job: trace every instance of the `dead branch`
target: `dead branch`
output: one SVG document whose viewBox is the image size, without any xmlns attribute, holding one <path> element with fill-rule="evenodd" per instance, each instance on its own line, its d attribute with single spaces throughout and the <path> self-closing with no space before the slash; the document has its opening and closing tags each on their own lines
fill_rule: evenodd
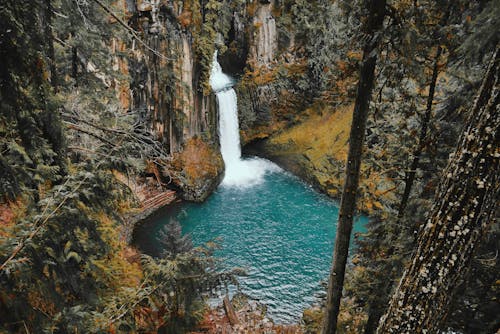
<svg viewBox="0 0 500 334">
<path fill-rule="evenodd" d="M 105 5 L 99 0 L 92 0 L 94 1 L 106 12 L 114 18 L 122 26 L 131 34 L 133 38 L 137 40 L 139 43 L 159 57 L 166 60 L 174 60 L 170 58 L 169 58 L 162 54 L 157 50 L 152 48 L 137 35 L 137 32 L 121 19 L 115 14 L 114 14 L 112 10 Z"/>
</svg>

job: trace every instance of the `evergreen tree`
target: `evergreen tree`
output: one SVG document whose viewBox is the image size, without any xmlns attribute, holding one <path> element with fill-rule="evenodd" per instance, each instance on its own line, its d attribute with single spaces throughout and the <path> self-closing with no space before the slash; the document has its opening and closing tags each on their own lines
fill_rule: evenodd
<svg viewBox="0 0 500 334">
<path fill-rule="evenodd" d="M 162 246 L 163 252 L 162 257 L 170 259 L 175 258 L 179 254 L 185 253 L 193 249 L 193 247 L 190 235 L 188 234 L 182 236 L 182 228 L 180 224 L 177 220 L 171 220 L 162 230 L 159 235 L 159 241 Z"/>
<path fill-rule="evenodd" d="M 137 120 L 136 114 L 122 110 L 117 100 L 115 86 L 124 76 L 114 65 L 119 54 L 110 46 L 122 35 L 110 26 L 110 18 L 95 1 L 42 0 L 28 2 L 5 1 L 0 4 L 0 59 L 3 65 L 0 69 L 0 205 L 13 213 L 13 217 L 0 227 L 0 332 L 21 333 L 92 333 L 114 331 L 150 331 L 171 326 L 173 332 L 184 331 L 198 319 L 204 306 L 202 295 L 233 279 L 233 274 L 221 271 L 210 246 L 191 249 L 185 241 L 175 243 L 176 258 L 164 259 L 143 258 L 142 267 L 123 258 L 126 247 L 119 236 L 127 209 L 135 203 L 129 188 L 116 180 L 115 173 L 139 173 L 143 171 L 145 159 L 159 160 L 168 158 L 165 150 Z M 57 41 L 52 52 L 52 40 Z"/>
<path fill-rule="evenodd" d="M 364 307 L 368 316 L 364 331 L 369 334 L 375 331 L 380 317 L 385 312 L 391 292 L 394 288 L 415 245 L 415 236 L 430 208 L 435 187 L 439 180 L 440 171 L 445 168 L 447 158 L 452 150 L 464 122 L 461 110 L 470 106 L 467 95 L 476 80 L 477 66 L 463 73 L 457 73 L 456 62 L 463 58 L 455 50 L 465 39 L 464 33 L 470 30 L 470 23 L 481 9 L 474 3 L 461 4 L 447 1 L 433 2 L 420 1 L 415 3 L 396 2 L 391 9 L 390 18 L 395 24 L 386 30 L 387 54 L 380 59 L 381 74 L 377 89 L 379 93 L 374 112 L 369 119 L 366 160 L 371 169 L 391 180 L 393 185 L 388 184 L 389 196 L 374 197 L 382 206 L 382 210 L 371 213 L 366 233 L 357 240 L 359 248 L 348 286 L 348 294 L 356 299 L 358 305 Z M 436 58 L 438 48 L 442 48 L 441 57 Z M 456 307 L 460 311 L 466 303 Z M 433 85 L 436 93 L 431 95 Z"/>
<path fill-rule="evenodd" d="M 0 28 L 3 32 L 0 36 L 0 60 L 2 64 L 0 71 L 0 101 L 1 105 L 0 124 L 0 167 L 0 198 L 14 200 L 22 191 L 35 189 L 46 181 L 57 182 L 64 173 L 65 166 L 64 155 L 65 147 L 60 120 L 57 111 L 59 103 L 53 94 L 47 80 L 50 78 L 49 59 L 46 55 L 47 46 L 52 42 L 44 32 L 41 14 L 45 12 L 45 2 L 35 1 L 30 4 L 25 2 L 5 1 L 0 6 Z M 30 194 L 36 196 L 35 192 Z"/>
</svg>

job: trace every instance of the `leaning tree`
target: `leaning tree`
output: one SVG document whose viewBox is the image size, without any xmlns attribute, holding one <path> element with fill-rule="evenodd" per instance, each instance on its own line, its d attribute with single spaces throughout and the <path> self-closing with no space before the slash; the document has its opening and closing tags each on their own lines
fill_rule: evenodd
<svg viewBox="0 0 500 334">
<path fill-rule="evenodd" d="M 418 241 L 418 246 L 411 259 L 409 268 L 404 273 L 399 286 L 392 297 L 388 310 L 379 324 L 378 333 L 432 333 L 437 332 L 447 313 L 455 289 L 464 278 L 473 255 L 488 227 L 496 218 L 497 205 L 500 195 L 500 137 L 498 131 L 500 123 L 500 112 L 499 99 L 500 53 L 498 45 L 485 76 L 467 123 L 466 128 L 459 141 L 455 152 L 451 157 L 435 196 L 434 204 Z"/>
</svg>

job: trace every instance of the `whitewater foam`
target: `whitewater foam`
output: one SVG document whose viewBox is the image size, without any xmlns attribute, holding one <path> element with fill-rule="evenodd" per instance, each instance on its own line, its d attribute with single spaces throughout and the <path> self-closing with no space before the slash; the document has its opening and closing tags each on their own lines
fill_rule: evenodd
<svg viewBox="0 0 500 334">
<path fill-rule="evenodd" d="M 237 187 L 248 187 L 253 186 L 262 182 L 266 173 L 280 171 L 281 169 L 275 164 L 265 159 L 253 157 L 255 158 L 242 159 L 241 153 L 237 107 L 237 96 L 232 86 L 234 81 L 223 72 L 221 67 L 217 60 L 217 53 L 215 53 L 211 71 L 210 82 L 212 89 L 216 94 L 219 108 L 219 132 L 221 152 L 225 165 L 225 176 L 222 182 L 222 186 Z"/>
</svg>

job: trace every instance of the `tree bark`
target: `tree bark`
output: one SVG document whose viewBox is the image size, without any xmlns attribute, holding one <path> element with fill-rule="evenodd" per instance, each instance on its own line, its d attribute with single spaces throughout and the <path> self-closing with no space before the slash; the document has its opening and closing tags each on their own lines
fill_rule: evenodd
<svg viewBox="0 0 500 334">
<path fill-rule="evenodd" d="M 369 15 L 366 25 L 367 40 L 363 52 L 363 58 L 361 66 L 353 117 L 350 134 L 350 140 L 346 169 L 346 177 L 341 200 L 333 258 L 333 263 L 329 279 L 328 295 L 323 330 L 324 334 L 334 334 L 336 330 L 344 279 L 353 220 L 356 208 L 356 197 L 359 181 L 359 175 L 365 134 L 366 124 L 374 81 L 375 69 L 377 57 L 377 48 L 379 40 L 379 31 L 382 27 L 386 9 L 386 0 L 370 0 L 369 5 Z"/>
<path fill-rule="evenodd" d="M 429 85 L 429 92 L 427 98 L 426 109 L 421 122 L 421 126 L 418 143 L 413 154 L 413 158 L 410 165 L 409 170 L 406 174 L 404 191 L 398 208 L 397 221 L 397 226 L 401 225 L 403 216 L 408 202 L 419 165 L 420 159 L 426 145 L 426 139 L 429 125 L 431 118 L 436 85 L 439 72 L 439 62 L 442 51 L 442 47 L 438 46 L 434 60 L 432 76 Z M 369 303 L 368 314 L 368 319 L 365 328 L 365 334 L 372 334 L 376 332 L 380 318 L 385 314 L 385 308 L 390 297 L 390 293 L 392 286 L 392 280 L 395 278 L 391 274 L 386 281 L 377 282 L 377 287 L 372 291 L 379 296 Z M 394 252 L 395 246 L 393 245 L 390 250 L 390 253 Z M 394 272 L 392 269 L 387 269 L 387 273 Z"/>
<path fill-rule="evenodd" d="M 72 76 L 75 81 L 75 87 L 78 87 L 78 52 L 77 47 L 73 46 L 72 49 Z"/>
<path fill-rule="evenodd" d="M 55 58 L 54 45 L 54 39 L 52 25 L 53 8 L 52 4 L 52 0 L 45 0 L 45 9 L 46 13 L 45 22 L 45 35 L 47 46 L 47 52 L 49 60 L 50 77 L 50 81 L 53 88 L 56 93 L 58 90 L 58 80 L 56 62 Z"/>
<path fill-rule="evenodd" d="M 398 211 L 398 220 L 402 218 L 407 205 L 416 174 L 416 171 L 419 165 L 420 158 L 425 146 L 425 141 L 432 112 L 432 108 L 439 69 L 439 61 L 442 51 L 442 49 L 439 45 L 436 53 L 431 81 L 429 87 L 429 92 L 427 100 L 426 111 L 424 116 L 422 122 L 418 145 L 413 155 L 413 159 L 408 172 L 406 173 L 405 182 L 405 187 Z"/>
<path fill-rule="evenodd" d="M 500 53 L 498 47 L 491 62 L 468 120 L 467 127 L 460 139 L 456 150 L 449 162 L 437 191 L 431 213 L 419 237 L 417 249 L 413 255 L 409 267 L 405 272 L 385 314 L 382 318 L 377 333 L 436 333 L 447 314 L 453 293 L 465 276 L 474 251 L 491 221 L 495 219 L 496 206 L 500 197 L 500 136 L 498 131 L 500 123 L 499 97 Z"/>
</svg>

